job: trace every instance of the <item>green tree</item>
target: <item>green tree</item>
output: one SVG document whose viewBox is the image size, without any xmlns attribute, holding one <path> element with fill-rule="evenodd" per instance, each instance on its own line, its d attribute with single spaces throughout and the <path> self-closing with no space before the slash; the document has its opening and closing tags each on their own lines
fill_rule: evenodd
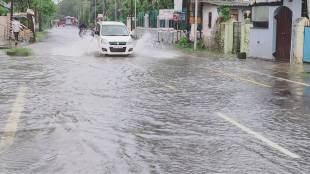
<svg viewBox="0 0 310 174">
<path fill-rule="evenodd" d="M 115 12 L 117 15 L 117 20 L 124 22 L 126 22 L 126 20 L 131 14 L 134 15 L 134 6 L 135 0 L 96 0 L 97 3 L 96 5 L 94 4 L 95 0 L 63 0 L 58 4 L 59 6 L 58 17 L 68 16 L 73 16 L 78 17 L 79 20 L 84 22 L 89 23 L 93 22 L 96 15 L 95 12 L 96 11 L 98 15 L 100 13 L 105 13 L 108 15 L 108 19 L 112 20 L 116 20 L 115 17 Z M 152 10 L 164 9 L 169 8 L 173 8 L 173 0 L 137 0 L 137 11 L 139 12 L 143 11 L 144 12 Z M 95 9 L 95 5 L 97 7 L 97 9 Z M 116 9 L 115 7 L 116 4 Z"/>
<path fill-rule="evenodd" d="M 38 12 L 39 24 L 40 30 L 47 26 L 54 16 L 57 10 L 57 6 L 54 2 L 53 0 L 14 0 L 14 11 L 19 12 L 24 12 L 29 8 L 34 10 Z M 11 0 L 7 0 L 9 1 Z"/>
</svg>

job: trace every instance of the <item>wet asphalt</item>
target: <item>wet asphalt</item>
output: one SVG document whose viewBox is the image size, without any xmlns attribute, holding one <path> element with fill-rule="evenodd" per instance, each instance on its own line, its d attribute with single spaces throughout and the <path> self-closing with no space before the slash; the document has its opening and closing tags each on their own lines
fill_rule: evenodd
<svg viewBox="0 0 310 174">
<path fill-rule="evenodd" d="M 29 58 L 9 57 L 0 52 L 0 174 L 125 174 L 129 173 L 154 174 L 195 174 L 216 173 L 239 174 L 243 173 L 290 174 L 310 174 L 310 65 L 292 65 L 255 59 L 241 60 L 231 57 L 208 53 L 188 54 L 177 50 L 152 47 L 152 38 L 146 37 L 138 41 L 135 54 L 129 57 L 98 57 L 96 40 L 88 35 L 80 39 L 76 28 L 65 27 L 51 30 L 44 41 L 30 46 L 35 54 Z"/>
</svg>

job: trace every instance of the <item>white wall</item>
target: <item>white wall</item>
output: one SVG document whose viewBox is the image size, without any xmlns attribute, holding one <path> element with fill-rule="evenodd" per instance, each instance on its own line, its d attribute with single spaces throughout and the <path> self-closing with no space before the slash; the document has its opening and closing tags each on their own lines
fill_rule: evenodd
<svg viewBox="0 0 310 174">
<path fill-rule="evenodd" d="M 274 12 L 277 7 L 278 9 L 278 6 L 272 6 L 270 7 L 269 8 L 269 28 L 253 28 L 251 29 L 250 40 L 250 57 L 258 57 L 268 59 L 272 59 L 274 58 L 272 54 L 273 54 L 273 46 L 274 22 Z"/>
<path fill-rule="evenodd" d="M 212 36 L 212 33 L 215 28 L 216 22 L 219 16 L 218 13 L 217 8 L 218 8 L 217 6 L 204 3 L 203 6 L 203 33 L 204 37 L 208 37 Z M 209 12 L 212 12 L 212 27 L 210 28 L 208 27 L 209 19 Z"/>
<path fill-rule="evenodd" d="M 274 18 L 275 12 L 278 8 L 280 6 L 270 6 L 269 9 L 269 28 L 267 29 L 263 29 L 253 28 L 251 29 L 250 40 L 250 56 L 253 57 L 258 57 L 268 59 L 274 59 L 273 54 L 275 52 L 276 48 L 276 21 Z M 284 4 L 282 5 L 286 6 L 292 10 L 293 14 L 293 18 L 292 25 L 295 20 L 296 20 L 301 17 L 301 12 L 302 6 L 301 1 L 288 2 L 288 0 L 284 0 Z M 291 52 L 292 54 L 292 50 L 291 48 Z M 293 36 L 292 39 L 293 41 Z M 293 44 L 292 47 L 293 49 Z"/>
<path fill-rule="evenodd" d="M 294 21 L 299 18 L 301 17 L 302 5 L 302 1 L 300 0 L 295 0 L 295 1 L 293 0 L 293 2 L 288 2 L 288 0 L 284 0 L 284 4 L 282 5 L 286 6 L 292 10 L 293 14 L 293 21 Z"/>
</svg>

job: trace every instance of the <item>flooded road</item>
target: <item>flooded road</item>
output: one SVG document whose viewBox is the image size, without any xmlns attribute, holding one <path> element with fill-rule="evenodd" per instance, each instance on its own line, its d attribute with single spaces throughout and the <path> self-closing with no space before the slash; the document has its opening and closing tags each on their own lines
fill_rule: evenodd
<svg viewBox="0 0 310 174">
<path fill-rule="evenodd" d="M 109 174 L 146 173 L 184 174 L 225 173 L 234 174 L 247 173 L 290 174 L 310 174 L 310 65 L 292 66 L 287 64 L 256 60 L 241 61 L 216 55 L 188 55 L 169 49 L 155 49 L 150 47 L 149 39 L 142 39 L 138 43 L 135 55 L 128 57 L 97 57 L 96 40 L 90 37 L 79 38 L 76 29 L 70 28 L 52 29 L 47 40 L 30 46 L 36 54 L 29 58 L 12 58 L 1 53 L 0 58 L 0 173 L 20 174 L 87 174 L 102 173 Z"/>
</svg>

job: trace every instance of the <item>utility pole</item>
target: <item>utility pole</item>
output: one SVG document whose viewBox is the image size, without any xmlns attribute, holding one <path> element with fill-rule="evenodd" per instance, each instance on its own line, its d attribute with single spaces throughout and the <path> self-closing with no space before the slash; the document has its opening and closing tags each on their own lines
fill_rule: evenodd
<svg viewBox="0 0 310 174">
<path fill-rule="evenodd" d="M 195 31 L 194 36 L 194 51 L 198 50 L 197 49 L 197 35 L 198 21 L 198 0 L 195 0 L 195 24 L 194 33 Z"/>
<path fill-rule="evenodd" d="M 117 20 L 117 0 L 115 0 L 115 11 L 114 18 L 116 22 Z"/>
<path fill-rule="evenodd" d="M 94 0 L 95 2 L 95 12 L 94 19 L 94 23 L 96 26 L 97 16 L 97 2 L 98 1 Z"/>
<path fill-rule="evenodd" d="M 10 15 L 10 32 L 9 36 L 12 36 L 13 31 L 12 31 L 13 29 L 12 26 L 13 28 L 12 23 L 13 19 L 14 7 L 14 2 L 13 4 L 14 0 L 11 0 L 11 4 Z M 11 39 L 12 39 L 12 37 L 8 37 Z"/>
<path fill-rule="evenodd" d="M 190 27 L 191 29 L 190 24 L 190 19 L 191 15 L 190 12 L 191 12 L 190 8 L 191 4 L 191 0 L 186 0 L 186 9 L 187 13 L 186 11 L 187 15 L 187 18 L 186 16 L 187 23 L 186 21 L 187 25 L 187 37 L 189 40 L 190 36 Z"/>
<path fill-rule="evenodd" d="M 137 27 L 137 0 L 135 0 L 135 31 Z"/>
<path fill-rule="evenodd" d="M 133 0 L 131 0 L 131 4 L 130 17 L 131 22 L 130 23 L 130 31 L 134 30 L 133 29 Z"/>
<path fill-rule="evenodd" d="M 105 2 L 106 4 L 105 0 L 103 0 L 103 16 L 104 16 L 103 20 L 107 20 L 106 17 L 106 10 L 105 5 L 106 7 Z"/>
<path fill-rule="evenodd" d="M 12 21 L 13 20 L 14 6 L 14 0 L 11 0 L 11 4 L 10 15 L 10 20 Z"/>
</svg>

